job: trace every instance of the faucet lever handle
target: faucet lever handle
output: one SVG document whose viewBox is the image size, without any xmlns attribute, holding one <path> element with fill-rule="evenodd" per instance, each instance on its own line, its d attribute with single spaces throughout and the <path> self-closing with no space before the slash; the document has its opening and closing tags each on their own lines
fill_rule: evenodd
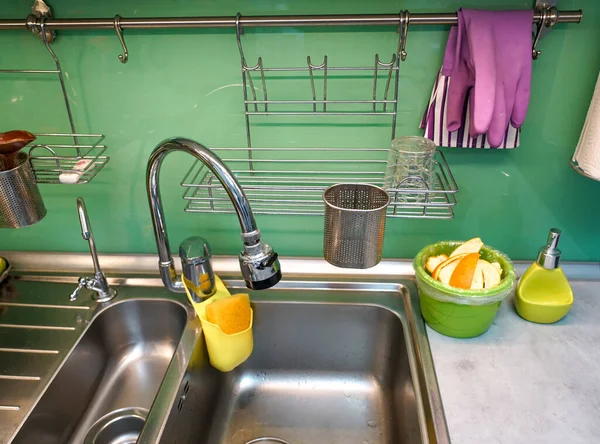
<svg viewBox="0 0 600 444">
<path fill-rule="evenodd" d="M 192 297 L 195 302 L 199 302 L 213 295 L 216 291 L 216 287 L 214 275 L 210 259 L 211 257 L 211 251 L 210 246 L 207 240 L 198 236 L 189 237 L 182 241 L 179 248 L 179 254 L 181 259 L 183 276 L 182 278 Z"/>
<path fill-rule="evenodd" d="M 82 288 L 87 286 L 87 278 L 83 277 L 80 277 L 78 281 L 78 285 L 76 289 L 72 292 L 69 298 L 70 302 L 76 301 L 80 291 Z"/>
</svg>

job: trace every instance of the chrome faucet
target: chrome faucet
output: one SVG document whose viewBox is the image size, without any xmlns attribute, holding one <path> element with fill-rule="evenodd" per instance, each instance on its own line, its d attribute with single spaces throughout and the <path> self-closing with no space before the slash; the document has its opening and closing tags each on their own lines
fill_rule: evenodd
<svg viewBox="0 0 600 444">
<path fill-rule="evenodd" d="M 242 231 L 243 248 L 239 256 L 240 267 L 246 286 L 251 289 L 265 289 L 274 286 L 282 278 L 278 256 L 268 244 L 262 242 L 250 205 L 241 187 L 229 169 L 217 155 L 203 145 L 188 139 L 180 138 L 166 139 L 156 147 L 150 156 L 147 167 L 147 191 L 159 257 L 159 270 L 164 284 L 170 291 L 185 292 L 183 281 L 177 277 L 167 235 L 164 215 L 159 188 L 159 172 L 165 156 L 171 152 L 180 151 L 193 155 L 210 169 L 223 186 L 232 202 L 238 217 Z M 214 290 L 214 278 L 210 264 L 210 250 L 203 238 L 189 238 L 183 241 L 179 251 L 182 261 L 184 279 L 193 281 L 191 287 L 202 289 L 192 296 L 199 299 Z"/>
<path fill-rule="evenodd" d="M 70 301 L 75 301 L 80 291 L 84 287 L 95 292 L 94 300 L 98 302 L 106 302 L 114 298 L 117 294 L 117 290 L 110 287 L 105 276 L 100 267 L 93 234 L 85 203 L 82 197 L 77 197 L 77 208 L 81 226 L 83 239 L 88 241 L 94 267 L 95 273 L 93 278 L 80 277 L 78 283 L 77 287 L 70 296 Z"/>
</svg>

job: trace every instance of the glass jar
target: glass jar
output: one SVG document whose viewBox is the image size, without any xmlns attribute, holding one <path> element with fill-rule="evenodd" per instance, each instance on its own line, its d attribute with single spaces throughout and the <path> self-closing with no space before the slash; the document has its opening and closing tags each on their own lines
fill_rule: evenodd
<svg viewBox="0 0 600 444">
<path fill-rule="evenodd" d="M 436 148 L 434 142 L 429 139 L 417 136 L 402 136 L 393 140 L 389 152 L 384 180 L 384 188 L 388 191 L 400 190 L 399 197 L 404 201 L 424 201 L 427 195 L 424 191 L 435 189 L 435 163 L 434 159 Z M 415 192 L 401 192 L 406 190 L 415 190 Z"/>
</svg>

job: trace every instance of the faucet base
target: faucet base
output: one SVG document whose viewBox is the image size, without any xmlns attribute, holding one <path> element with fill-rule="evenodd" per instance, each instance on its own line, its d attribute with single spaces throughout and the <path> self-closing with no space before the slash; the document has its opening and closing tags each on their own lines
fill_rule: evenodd
<svg viewBox="0 0 600 444">
<path fill-rule="evenodd" d="M 111 287 L 108 290 L 105 294 L 101 295 L 99 294 L 101 293 L 97 293 L 98 297 L 94 297 L 94 301 L 101 303 L 107 302 L 111 300 L 117 296 L 117 290 Z"/>
</svg>

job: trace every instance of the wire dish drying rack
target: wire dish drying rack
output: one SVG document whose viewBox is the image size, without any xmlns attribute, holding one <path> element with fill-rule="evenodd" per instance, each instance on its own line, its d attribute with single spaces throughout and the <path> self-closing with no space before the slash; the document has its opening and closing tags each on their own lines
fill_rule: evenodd
<svg viewBox="0 0 600 444">
<path fill-rule="evenodd" d="M 408 28 L 408 13 L 402 10 L 398 30 L 398 44 L 388 63 L 375 54 L 374 63 L 369 66 L 330 66 L 326 55 L 321 64 L 314 64 L 308 55 L 304 67 L 266 67 L 260 56 L 255 66 L 248 65 L 243 49 L 241 37 L 240 13 L 236 18 L 236 38 L 240 56 L 247 148 L 214 148 L 230 168 L 242 186 L 256 214 L 324 215 L 323 191 L 335 183 L 366 183 L 383 186 L 389 148 L 257 148 L 252 146 L 250 116 L 386 116 L 391 119 L 391 138 L 394 139 L 398 109 L 399 75 L 401 62 L 406 59 L 405 47 Z M 435 162 L 434 182 L 429 189 L 386 189 L 391 198 L 387 216 L 394 217 L 449 219 L 454 217 L 455 194 L 459 189 L 442 152 L 437 152 Z M 228 196 L 219 181 L 203 163 L 196 161 L 187 172 L 181 184 L 184 188 L 183 198 L 187 201 L 185 212 L 234 213 Z M 366 88 L 345 90 L 346 97 L 336 97 L 329 87 L 338 74 L 339 81 L 346 79 L 362 79 Z M 304 87 L 296 88 L 286 87 L 277 89 L 278 81 L 299 78 L 304 80 Z M 290 91 L 303 92 L 304 98 L 289 97 Z"/>
<path fill-rule="evenodd" d="M 323 191 L 332 184 L 345 182 L 383 185 L 388 149 L 316 148 L 250 148 L 252 161 L 248 159 L 248 148 L 216 148 L 215 150 L 230 168 L 244 189 L 255 214 L 324 215 Z M 428 190 L 404 189 L 386 189 L 390 196 L 388 217 L 449 219 L 454 217 L 455 193 L 459 190 L 442 152 L 436 152 L 434 185 Z M 181 184 L 185 189 L 183 197 L 187 202 L 185 211 L 193 213 L 233 213 L 234 209 L 227 194 L 218 180 L 202 162 L 196 161 L 187 172 Z M 344 159 L 338 158 L 343 151 Z"/>
<path fill-rule="evenodd" d="M 37 140 L 29 147 L 30 162 L 38 183 L 49 184 L 67 183 L 61 180 L 61 174 L 74 174 L 78 176 L 76 183 L 81 184 L 89 183 L 109 160 L 108 156 L 103 155 L 107 148 L 103 143 L 104 136 L 97 134 L 36 134 Z"/>
<path fill-rule="evenodd" d="M 397 56 L 393 54 L 390 62 L 383 62 L 376 53 L 373 67 L 329 66 L 328 56 L 324 56 L 323 64 L 313 64 L 309 55 L 306 60 L 306 67 L 264 67 L 262 58 L 258 59 L 257 65 L 250 67 L 246 65 L 245 58 L 242 63 L 243 77 L 247 85 L 245 90 L 251 92 L 251 98 L 246 94 L 244 101 L 246 116 L 265 116 L 269 115 L 288 116 L 358 115 L 363 116 L 372 116 L 379 115 L 396 117 L 398 78 L 395 74 L 400 70 L 396 63 Z M 369 76 L 368 80 L 372 85 L 372 96 L 359 99 L 334 99 L 328 98 L 328 79 L 339 73 L 348 78 L 363 78 Z M 305 93 L 311 95 L 305 99 L 268 99 L 268 93 L 267 84 L 277 79 L 281 80 L 290 75 L 297 76 L 303 73 L 308 77 L 310 88 L 306 88 Z M 258 75 L 259 81 L 253 80 L 252 73 Z M 348 110 L 348 105 L 359 105 L 352 107 Z M 254 85 L 259 85 L 260 89 Z"/>
<path fill-rule="evenodd" d="M 405 60 L 407 55 L 405 49 L 408 27 L 409 15 L 407 11 L 401 11 L 397 47 L 388 62 L 381 59 L 379 54 L 375 54 L 373 63 L 369 66 L 332 66 L 326 54 L 322 63 L 314 63 L 308 55 L 305 66 L 285 67 L 265 66 L 262 57 L 258 57 L 256 65 L 252 66 L 248 65 L 241 38 L 243 31 L 240 21 L 241 15 L 236 15 L 236 39 L 240 57 L 245 121 L 248 148 L 252 146 L 250 120 L 251 116 L 380 116 L 391 118 L 391 139 L 394 139 L 398 112 L 398 101 L 400 62 Z M 344 82 L 340 78 L 347 80 L 362 81 L 357 91 L 347 89 L 344 93 L 347 97 L 336 97 L 335 91 L 331 91 L 331 80 Z M 294 84 L 292 89 L 289 82 L 302 76 L 304 85 Z M 303 94 L 302 98 L 289 97 L 299 93 Z M 281 86 L 280 81 L 287 82 L 287 86 Z"/>
<path fill-rule="evenodd" d="M 215 148 L 241 184 L 256 214 L 324 215 L 323 191 L 330 186 L 339 183 L 365 183 L 383 186 L 389 148 L 252 148 L 250 116 L 386 116 L 391 118 L 391 138 L 394 139 L 398 109 L 399 75 L 401 62 L 406 59 L 405 47 L 408 28 L 408 12 L 402 11 L 400 17 L 398 46 L 387 63 L 376 54 L 371 66 L 330 66 L 326 55 L 321 64 L 314 64 L 308 56 L 304 67 L 265 67 L 261 56 L 255 66 L 248 66 L 244 53 L 241 38 L 240 14 L 236 19 L 236 39 L 240 55 L 247 143 L 247 148 Z M 454 217 L 455 194 L 459 189 L 442 152 L 437 152 L 435 160 L 434 182 L 429 189 L 402 188 L 385 190 L 391 195 L 387 214 L 391 217 L 449 219 Z M 203 163 L 195 161 L 180 184 L 184 187 L 183 199 L 187 201 L 185 212 L 234 213 L 228 196 L 219 181 Z M 346 88 L 346 97 L 337 97 L 329 88 L 331 80 L 337 80 L 334 73 L 341 73 L 340 83 L 347 79 L 363 79 L 365 88 L 358 90 Z M 305 86 L 298 88 L 277 88 L 277 81 L 286 79 L 290 73 L 293 80 L 301 78 Z M 303 91 L 304 97 L 297 99 L 285 96 Z"/>
<path fill-rule="evenodd" d="M 102 142 L 105 136 L 98 134 L 80 134 L 76 129 L 66 88 L 63 71 L 58 57 L 51 47 L 48 38 L 50 34 L 46 29 L 44 18 L 35 18 L 35 23 L 32 23 L 33 29 L 39 30 L 39 35 L 45 47 L 55 64 L 56 69 L 0 69 L 0 74 L 56 74 L 60 84 L 65 107 L 69 122 L 71 133 L 52 133 L 36 134 L 37 139 L 29 147 L 30 163 L 38 183 L 49 184 L 57 184 L 70 183 L 85 184 L 92 180 L 111 158 L 103 155 L 107 148 Z M 71 174 L 71 178 L 76 177 L 76 180 L 69 182 L 61 179 L 61 174 Z"/>
</svg>

